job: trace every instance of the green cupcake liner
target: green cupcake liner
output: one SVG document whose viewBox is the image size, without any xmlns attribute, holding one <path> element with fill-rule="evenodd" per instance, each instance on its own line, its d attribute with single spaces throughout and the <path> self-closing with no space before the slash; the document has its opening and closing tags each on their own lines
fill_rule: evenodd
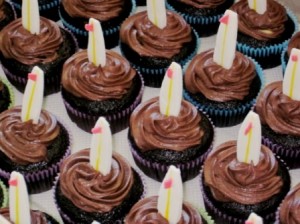
<svg viewBox="0 0 300 224">
<path fill-rule="evenodd" d="M 0 188 L 2 192 L 3 196 L 3 200 L 1 205 L 0 203 L 0 208 L 7 207 L 8 205 L 8 190 L 2 181 L 0 179 Z"/>
</svg>

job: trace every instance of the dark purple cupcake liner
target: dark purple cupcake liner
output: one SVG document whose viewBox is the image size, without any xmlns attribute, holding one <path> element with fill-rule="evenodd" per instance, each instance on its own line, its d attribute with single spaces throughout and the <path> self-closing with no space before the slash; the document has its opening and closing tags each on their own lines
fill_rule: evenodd
<svg viewBox="0 0 300 224">
<path fill-rule="evenodd" d="M 59 122 L 66 130 L 68 134 L 69 138 L 69 144 L 62 158 L 57 162 L 46 168 L 45 169 L 34 172 L 28 173 L 23 173 L 24 178 L 27 185 L 27 187 L 29 194 L 34 194 L 43 192 L 49 190 L 53 185 L 53 181 L 59 171 L 60 165 L 64 159 L 68 157 L 71 153 L 71 147 L 73 140 L 71 133 L 65 125 L 60 120 Z M 11 173 L 0 169 L 0 177 L 1 177 L 8 181 Z"/>
<path fill-rule="evenodd" d="M 66 100 L 63 96 L 63 101 L 68 114 L 71 119 L 78 127 L 87 132 L 91 132 L 90 131 L 94 126 L 100 116 L 101 116 L 105 117 L 108 122 L 109 122 L 112 133 L 115 133 L 120 131 L 128 127 L 129 118 L 132 111 L 136 108 L 138 104 L 140 104 L 144 90 L 144 82 L 142 76 L 137 72 L 140 78 L 141 84 L 141 88 L 138 95 L 132 104 L 130 105 L 126 108 L 121 111 L 107 115 L 92 115 L 85 112 L 82 112 L 78 110 L 74 107 L 68 103 L 67 98 Z"/>
</svg>

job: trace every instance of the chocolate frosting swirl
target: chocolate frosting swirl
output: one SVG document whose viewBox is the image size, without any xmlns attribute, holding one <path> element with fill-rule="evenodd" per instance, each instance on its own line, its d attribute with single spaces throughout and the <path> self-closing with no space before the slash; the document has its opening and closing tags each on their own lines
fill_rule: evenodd
<svg viewBox="0 0 300 224">
<path fill-rule="evenodd" d="M 63 42 L 63 40 L 59 26 L 54 22 L 45 18 L 40 17 L 40 34 L 32 34 L 22 26 L 21 18 L 15 20 L 8 25 L 1 31 L 0 36 L 0 49 L 5 58 L 9 58 L 14 59 L 22 63 L 27 65 L 31 65 L 39 63 L 47 63 L 55 60 L 58 56 L 58 50 L 60 46 Z"/>
<path fill-rule="evenodd" d="M 134 205 L 125 219 L 125 224 L 169 224 L 168 220 L 167 220 L 159 213 L 157 209 L 157 205 L 158 197 L 156 196 L 151 196 L 153 197 L 144 198 Z M 176 224 L 201 224 L 202 222 L 201 216 L 200 216 L 199 212 L 187 203 L 183 203 L 182 215 L 178 223 Z"/>
<path fill-rule="evenodd" d="M 196 8 L 202 9 L 205 8 L 215 8 L 220 5 L 224 3 L 227 0 L 208 0 L 210 1 L 206 0 L 179 0 L 179 1 L 188 5 L 190 5 Z"/>
<path fill-rule="evenodd" d="M 288 47 L 288 57 L 290 57 L 291 50 L 294 48 L 300 49 L 300 32 L 298 32 L 294 35 L 293 36 L 289 42 Z"/>
<path fill-rule="evenodd" d="M 120 37 L 121 41 L 127 45 L 141 56 L 154 57 L 166 58 L 170 58 L 174 56 L 179 53 L 182 48 L 184 44 L 190 42 L 192 38 L 191 28 L 180 15 L 170 11 L 167 11 L 167 24 L 165 28 L 161 29 L 156 26 L 148 19 L 147 12 L 143 11 L 135 14 L 131 16 L 125 20 L 121 27 L 120 33 Z"/>
<path fill-rule="evenodd" d="M 14 162 L 18 164 L 25 165 L 32 163 L 36 163 L 41 161 L 45 161 L 47 157 L 47 146 L 52 143 L 52 141 L 56 139 L 60 131 L 60 126 L 59 126 L 55 117 L 47 111 L 43 110 L 41 112 L 39 120 L 37 124 L 33 124 L 32 120 L 24 122 L 21 121 L 21 106 L 16 107 L 12 108 L 5 111 L 0 114 L 0 150 L 8 157 Z"/>
<path fill-rule="evenodd" d="M 205 131 L 200 126 L 201 116 L 195 107 L 187 101 L 182 100 L 181 109 L 178 117 L 172 116 L 167 116 L 160 113 L 159 104 L 159 98 L 157 97 L 149 100 L 139 105 L 133 112 L 130 119 L 130 125 L 131 133 L 137 145 L 142 152 L 157 149 L 168 149 L 177 151 L 181 151 L 200 144 Z"/>
<path fill-rule="evenodd" d="M 127 60 L 117 53 L 110 50 L 106 50 L 106 64 L 104 67 L 96 66 L 92 63 L 88 61 L 87 50 L 79 51 L 66 61 L 63 67 L 62 84 L 65 89 L 78 97 L 85 98 L 91 100 L 121 99 L 128 91 L 132 85 L 132 82 L 137 72 L 132 68 Z"/>
<path fill-rule="evenodd" d="M 256 13 L 256 11 L 249 8 L 247 0 L 240 0 L 233 5 L 230 9 L 237 12 L 239 18 L 238 27 L 239 31 L 247 35 L 259 40 L 269 40 L 277 38 L 283 33 L 285 29 L 284 25 L 288 18 L 285 8 L 276 1 L 272 0 L 267 0 L 267 9 L 264 14 L 260 14 Z"/>
<path fill-rule="evenodd" d="M 89 163 L 89 159 L 90 149 L 85 149 L 73 154 L 63 161 L 61 166 L 60 181 L 60 187 L 63 194 L 77 207 L 87 212 L 108 212 L 115 207 L 121 204 L 122 202 L 127 196 L 132 187 L 134 179 L 132 170 L 128 162 L 117 153 L 113 153 L 113 156 L 111 172 L 105 176 L 101 175 L 101 173 L 96 171 Z"/>
<path fill-rule="evenodd" d="M 265 87 L 258 97 L 255 109 L 259 115 L 262 124 L 266 124 L 274 131 L 278 133 L 283 134 L 291 135 L 300 137 L 300 101 L 293 100 L 282 92 L 282 81 L 278 81 L 270 84 Z"/>
<path fill-rule="evenodd" d="M 285 198 L 280 207 L 279 213 L 280 221 L 281 224 L 299 224 L 300 222 L 300 212 L 299 214 L 300 208 L 300 183 L 299 183 L 291 190 Z"/>
<path fill-rule="evenodd" d="M 111 19 L 115 18 L 119 15 L 123 8 L 124 2 L 124 0 L 96 0 L 98 1 L 92 0 L 62 0 L 62 4 L 65 10 L 70 16 L 74 18 L 78 17 L 85 18 L 92 18 L 96 19 L 100 21 L 107 21 Z"/>
<path fill-rule="evenodd" d="M 6 15 L 5 14 L 4 7 L 5 9 L 4 4 L 5 1 L 4 0 L 0 0 L 0 20 L 1 22 L 4 18 L 5 20 Z"/>
<path fill-rule="evenodd" d="M 281 177 L 277 175 L 278 169 L 278 162 L 270 149 L 263 145 L 261 146 L 260 161 L 256 166 L 237 161 L 236 150 L 237 150 L 236 141 L 231 141 L 221 144 L 206 160 L 204 166 L 204 179 L 205 185 L 208 185 L 215 199 L 219 201 L 228 202 L 235 202 L 249 205 L 259 203 L 264 201 L 279 193 L 283 184 Z"/>
<path fill-rule="evenodd" d="M 250 86 L 252 82 L 256 75 L 255 66 L 252 61 L 239 52 L 237 52 L 231 68 L 227 70 L 213 61 L 213 49 L 211 49 L 195 56 L 189 65 L 186 71 L 184 78 L 185 85 L 188 91 L 194 94 L 198 93 L 202 93 L 205 97 L 211 100 L 220 102 L 224 102 L 232 100 L 243 100 L 249 93 Z"/>
<path fill-rule="evenodd" d="M 35 210 L 30 210 L 31 222 L 33 224 L 48 224 L 48 221 L 46 217 L 43 212 Z M 10 220 L 10 212 L 8 207 L 6 208 L 4 208 L 0 209 L 0 214 L 11 223 L 13 224 L 15 223 Z"/>
</svg>

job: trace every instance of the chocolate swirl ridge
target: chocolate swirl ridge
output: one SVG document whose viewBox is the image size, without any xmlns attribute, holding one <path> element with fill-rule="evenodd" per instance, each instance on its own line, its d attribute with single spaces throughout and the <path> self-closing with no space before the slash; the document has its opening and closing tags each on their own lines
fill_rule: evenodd
<svg viewBox="0 0 300 224">
<path fill-rule="evenodd" d="M 5 8 L 4 3 L 5 1 L 4 0 L 0 0 L 0 21 L 1 21 L 6 17 L 4 9 Z"/>
<path fill-rule="evenodd" d="M 294 35 L 293 36 L 289 42 L 288 47 L 288 57 L 290 57 L 291 50 L 294 48 L 300 49 L 300 32 L 298 32 Z"/>
<path fill-rule="evenodd" d="M 237 52 L 231 68 L 227 70 L 213 61 L 213 55 L 214 51 L 212 49 L 199 54 L 194 57 L 188 67 L 185 74 L 184 79 L 185 85 L 188 91 L 194 94 L 198 93 L 202 93 L 205 97 L 211 100 L 220 102 L 224 102 L 232 100 L 243 100 L 249 93 L 250 86 L 252 82 L 256 75 L 254 63 L 248 58 L 241 53 Z"/>
<path fill-rule="evenodd" d="M 277 175 L 278 169 L 278 162 L 270 149 L 263 145 L 261 147 L 260 159 L 258 164 L 256 166 L 237 161 L 236 150 L 237 150 L 236 141 L 230 141 L 222 144 L 206 159 L 204 166 L 204 179 L 205 185 L 208 185 L 215 199 L 224 202 L 234 202 L 251 205 L 262 202 L 270 198 L 280 192 L 283 184 L 281 177 Z"/>
<path fill-rule="evenodd" d="M 196 8 L 202 9 L 203 8 L 215 8 L 220 5 L 224 3 L 227 0 L 209 0 L 211 1 L 203 0 L 179 0 L 179 1 L 184 3 L 188 5 L 190 5 Z"/>
<path fill-rule="evenodd" d="M 156 26 L 148 19 L 147 12 L 143 11 L 135 14 L 131 16 L 125 20 L 121 27 L 120 33 L 120 37 L 121 41 L 127 45 L 141 56 L 153 57 L 166 58 L 170 58 L 174 56 L 179 53 L 182 48 L 184 44 L 190 42 L 192 38 L 191 28 L 180 15 L 170 11 L 167 11 L 167 26 L 161 29 Z"/>
<path fill-rule="evenodd" d="M 281 224 L 299 224 L 300 222 L 300 212 L 299 214 L 300 208 L 300 202 L 299 204 L 300 198 L 300 183 L 299 183 L 289 192 L 283 201 L 280 207 L 279 213 L 280 221 Z"/>
<path fill-rule="evenodd" d="M 33 224 L 48 224 L 48 220 L 47 219 L 43 212 L 36 210 L 30 210 L 31 222 Z M 13 223 L 10 219 L 10 211 L 8 207 L 6 208 L 1 208 L 0 210 L 0 214 L 8 221 L 13 224 L 14 222 Z"/>
<path fill-rule="evenodd" d="M 169 222 L 159 213 L 157 209 L 157 204 L 158 198 L 157 196 L 153 196 L 141 200 L 137 203 L 134 205 L 125 219 L 125 224 L 133 224 L 131 223 L 138 224 L 168 224 Z M 182 214 L 180 219 L 178 223 L 176 224 L 201 224 L 202 222 L 201 216 L 200 216 L 199 212 L 190 205 L 187 203 L 183 203 Z"/>
<path fill-rule="evenodd" d="M 256 11 L 249 8 L 247 0 L 241 0 L 234 4 L 230 9 L 238 13 L 239 19 L 238 25 L 239 31 L 247 35 L 259 40 L 269 40 L 277 38 L 283 33 L 285 29 L 284 25 L 288 18 L 285 8 L 276 1 L 272 0 L 267 0 L 267 9 L 264 14 L 260 14 L 256 13 Z"/>
<path fill-rule="evenodd" d="M 92 18 L 96 19 L 100 21 L 107 21 L 111 19 L 115 18 L 119 15 L 123 8 L 124 2 L 124 0 L 96 0 L 98 1 L 92 0 L 62 0 L 62 3 L 65 10 L 70 16 L 76 18 L 76 17 L 87 18 Z"/>
<path fill-rule="evenodd" d="M 43 110 L 41 112 L 39 120 L 37 124 L 35 124 L 30 120 L 22 123 L 21 116 L 21 106 L 16 107 L 12 108 L 5 111 L 0 114 L 0 150 L 8 157 L 14 162 L 18 164 L 25 165 L 32 163 L 36 163 L 41 161 L 45 161 L 47 157 L 47 146 L 52 143 L 52 141 L 56 139 L 60 131 L 60 128 L 55 117 L 47 111 Z"/>
<path fill-rule="evenodd" d="M 168 149 L 177 151 L 181 151 L 197 145 L 201 143 L 202 136 L 204 135 L 204 130 L 202 130 L 200 126 L 201 116 L 197 110 L 198 109 L 185 100 L 182 101 L 180 113 L 177 117 L 173 116 L 167 116 L 160 113 L 158 96 L 149 100 L 139 105 L 131 115 L 130 122 L 131 133 L 137 145 L 142 152 L 158 149 Z"/>
<path fill-rule="evenodd" d="M 278 81 L 270 84 L 265 87 L 258 97 L 255 109 L 258 114 L 259 114 L 262 124 L 266 124 L 274 131 L 278 133 L 283 134 L 291 135 L 300 137 L 300 101 L 294 100 L 282 93 L 282 81 Z"/>
<path fill-rule="evenodd" d="M 131 189 L 134 180 L 132 170 L 129 164 L 118 153 L 113 153 L 113 156 L 111 172 L 105 176 L 101 175 L 101 173 L 96 171 L 89 163 L 89 159 L 90 149 L 85 149 L 73 154 L 63 161 L 61 166 L 60 181 L 60 187 L 63 194 L 77 207 L 87 212 L 109 212 L 115 207 L 121 204 L 128 194 Z"/>
<path fill-rule="evenodd" d="M 110 50 L 106 50 L 106 64 L 104 67 L 96 66 L 92 63 L 88 61 L 87 50 L 79 51 L 66 61 L 63 67 L 62 82 L 63 87 L 70 92 L 78 97 L 85 98 L 91 100 L 121 99 L 128 91 L 132 85 L 132 81 L 136 75 L 136 71 L 132 68 L 127 60 L 117 53 Z"/>
<path fill-rule="evenodd" d="M 58 50 L 63 41 L 63 40 L 59 26 L 54 22 L 45 18 L 40 17 L 40 34 L 32 34 L 27 30 L 23 27 L 22 23 L 21 18 L 15 20 L 8 25 L 1 31 L 0 36 L 0 45 L 1 51 L 5 58 L 9 58 L 14 59 L 22 63 L 27 65 L 31 65 L 39 63 L 47 63 L 55 60 L 58 56 Z"/>
</svg>

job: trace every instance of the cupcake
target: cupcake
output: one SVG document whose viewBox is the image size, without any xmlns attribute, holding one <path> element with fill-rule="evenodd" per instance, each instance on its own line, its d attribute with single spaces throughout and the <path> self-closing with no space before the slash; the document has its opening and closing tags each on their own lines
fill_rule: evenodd
<svg viewBox="0 0 300 224">
<path fill-rule="evenodd" d="M 75 54 L 66 61 L 63 67 L 62 78 L 62 95 L 66 109 L 72 121 L 76 123 L 82 130 L 89 131 L 93 127 L 99 116 L 104 116 L 110 123 L 113 134 L 127 127 L 130 114 L 133 110 L 141 101 L 143 91 L 144 87 L 142 77 L 132 68 L 127 60 L 117 53 L 111 50 L 105 50 L 104 45 L 94 46 L 91 39 L 88 49 L 80 51 Z M 97 34 L 96 40 L 102 37 L 100 30 L 101 26 L 97 20 L 91 19 L 89 24 L 93 27 L 94 31 L 89 31 L 91 38 Z M 97 43 L 103 43 L 101 40 Z M 94 56 L 92 52 L 96 52 Z M 102 61 L 100 64 L 100 58 Z"/>
<path fill-rule="evenodd" d="M 281 57 L 281 61 L 283 72 L 284 74 L 287 64 L 287 63 L 291 53 L 291 50 L 294 48 L 300 49 L 300 32 L 297 32 L 297 33 L 293 35 L 291 39 L 288 43 L 288 45 L 282 53 Z"/>
<path fill-rule="evenodd" d="M 207 155 L 210 151 L 214 136 L 214 128 L 209 118 L 190 103 L 182 99 L 182 74 L 180 65 L 173 62 L 167 72 L 160 91 L 160 98 L 156 97 L 140 104 L 131 114 L 128 135 L 132 154 L 136 164 L 146 175 L 156 180 L 161 181 L 165 175 L 170 165 L 174 165 L 180 168 L 183 181 L 191 179 L 198 175 L 202 164 Z"/>
<path fill-rule="evenodd" d="M 197 32 L 200 37 L 204 37 L 214 35 L 217 31 L 219 25 L 218 20 L 221 18 L 227 8 L 228 9 L 234 2 L 234 0 L 212 0 L 208 1 L 204 0 L 167 0 L 167 7 L 171 10 L 175 11 L 181 15 Z"/>
<path fill-rule="evenodd" d="M 61 0 L 38 0 L 40 16 L 47 18 L 54 21 L 58 21 L 59 19 L 58 8 L 60 1 Z M 22 9 L 22 4 L 23 0 L 11 0 L 12 3 L 16 11 L 18 17 L 22 16 L 21 15 Z"/>
<path fill-rule="evenodd" d="M 77 40 L 80 48 L 86 48 L 88 40 L 88 32 L 84 28 L 85 24 L 89 23 L 89 18 L 94 18 L 100 22 L 103 28 L 103 32 L 105 41 L 105 44 L 108 49 L 112 48 L 118 45 L 119 39 L 119 32 L 121 24 L 129 15 L 135 11 L 135 0 L 118 0 L 110 1 L 106 0 L 92 1 L 87 2 L 82 0 L 62 0 L 60 4 L 59 11 L 60 18 L 64 26 L 69 29 L 73 33 Z"/>
<path fill-rule="evenodd" d="M 215 49 L 211 49 L 196 55 L 186 67 L 184 78 L 184 97 L 193 104 L 207 113 L 215 125 L 219 127 L 233 126 L 241 122 L 254 104 L 257 96 L 264 83 L 264 79 L 261 67 L 256 62 L 235 50 L 237 29 L 237 16 L 234 12 L 227 10 L 222 18 L 217 37 L 216 45 Z M 225 42 L 223 37 L 226 37 Z"/>
<path fill-rule="evenodd" d="M 279 208 L 277 213 L 277 217 L 276 224 L 295 224 L 300 223 L 300 218 L 299 213 L 300 207 L 299 203 L 300 197 L 300 183 L 297 184 L 297 185 L 293 187 L 284 199 Z"/>
<path fill-rule="evenodd" d="M 19 172 L 14 171 L 10 177 L 9 186 L 10 184 L 9 191 L 9 207 L 1 208 L 0 211 L 0 223 L 4 224 L 9 223 L 7 224 L 14 223 L 21 223 L 42 224 L 59 224 L 54 218 L 47 214 L 43 212 L 36 210 L 31 210 L 30 208 L 28 195 L 26 186 L 24 178 Z"/>
<path fill-rule="evenodd" d="M 72 35 L 64 29 L 59 27 L 56 23 L 43 17 L 39 17 L 37 12 L 32 11 L 36 8 L 32 6 L 30 7 L 31 13 L 30 17 L 26 14 L 7 25 L 0 33 L 0 58 L 4 72 L 8 79 L 19 91 L 23 92 L 27 81 L 27 75 L 36 65 L 42 68 L 45 73 L 45 95 L 51 94 L 60 90 L 61 71 L 64 61 L 72 55 L 77 50 L 77 45 Z M 23 27 L 22 21 L 26 24 L 27 27 Z M 24 5 L 25 8 L 29 6 Z"/>
<path fill-rule="evenodd" d="M 9 83 L 5 81 L 0 78 L 0 113 L 4 111 L 10 107 L 14 104 L 14 96 L 13 92 Z"/>
<path fill-rule="evenodd" d="M 127 58 L 130 63 L 141 72 L 145 81 L 145 85 L 153 87 L 160 87 L 165 73 L 168 67 L 173 61 L 177 62 L 183 66 L 192 56 L 196 54 L 198 47 L 198 39 L 197 35 L 186 21 L 178 14 L 171 11 L 165 11 L 164 1 L 156 1 L 156 4 L 147 6 L 148 10 L 137 13 L 131 16 L 126 20 L 123 23 L 120 30 L 120 49 L 125 58 Z"/>
<path fill-rule="evenodd" d="M 290 188 L 290 176 L 286 164 L 272 153 L 272 151 L 266 146 L 261 144 L 261 137 L 260 133 L 261 129 L 258 115 L 250 111 L 241 126 L 237 141 L 231 141 L 225 142 L 217 147 L 206 159 L 201 174 L 201 189 L 205 206 L 209 213 L 217 223 L 244 223 L 252 211 L 262 217 L 265 223 L 274 223 L 276 210 Z"/>
<path fill-rule="evenodd" d="M 91 148 L 84 149 L 72 154 L 62 163 L 60 174 L 54 189 L 54 197 L 60 214 L 65 224 L 72 223 L 91 223 L 95 220 L 101 223 L 119 223 L 129 211 L 134 204 L 143 196 L 144 188 L 143 182 L 139 175 L 122 156 L 115 152 L 112 152 L 112 138 L 107 121 L 102 116 L 97 122 L 95 126 L 92 130 L 93 134 L 91 144 Z"/>
<path fill-rule="evenodd" d="M 235 3 L 230 9 L 236 12 L 239 16 L 239 28 L 237 49 L 243 53 L 253 58 L 264 68 L 271 68 L 280 64 L 280 57 L 282 51 L 293 34 L 298 28 L 298 23 L 296 17 L 288 10 L 276 1 L 274 0 L 268 0 L 260 1 L 255 4 L 254 3 L 249 5 L 247 0 L 242 0 Z"/>
<path fill-rule="evenodd" d="M 43 75 L 41 70 L 35 67 L 30 75 L 23 99 L 23 106 L 15 106 L 5 111 L 0 114 L 0 177 L 8 180 L 12 171 L 16 170 L 24 175 L 30 193 L 38 193 L 50 189 L 53 183 L 55 177 L 59 170 L 59 166 L 62 160 L 70 154 L 70 138 L 67 128 L 52 114 L 45 110 L 41 110 L 43 93 L 41 87 L 43 84 Z"/>
<path fill-rule="evenodd" d="M 0 208 L 6 207 L 8 204 L 8 192 L 6 187 L 4 183 L 0 180 Z"/>
<path fill-rule="evenodd" d="M 0 30 L 1 30 L 8 24 L 16 18 L 15 12 L 13 7 L 10 2 L 3 0 L 1 0 L 0 3 Z"/>
<path fill-rule="evenodd" d="M 260 116 L 262 124 L 262 128 L 263 142 L 273 150 L 277 154 L 284 159 L 290 168 L 299 168 L 300 164 L 299 160 L 300 156 L 300 126 L 299 122 L 300 110 L 300 105 L 299 88 L 296 87 L 299 86 L 300 82 L 299 78 L 300 70 L 299 66 L 300 50 L 296 49 L 293 49 L 284 76 L 284 80 L 271 83 L 265 87 L 258 97 L 255 110 Z"/>
<path fill-rule="evenodd" d="M 183 201 L 182 183 L 181 179 L 180 170 L 171 165 L 160 187 L 159 196 L 153 196 L 142 199 L 133 206 L 128 214 L 125 218 L 124 223 L 129 224 L 136 223 L 134 224 L 161 223 L 169 223 L 192 224 L 203 224 L 201 223 L 213 224 L 214 222 L 207 214 L 202 208 L 201 212 L 188 203 Z"/>
</svg>

